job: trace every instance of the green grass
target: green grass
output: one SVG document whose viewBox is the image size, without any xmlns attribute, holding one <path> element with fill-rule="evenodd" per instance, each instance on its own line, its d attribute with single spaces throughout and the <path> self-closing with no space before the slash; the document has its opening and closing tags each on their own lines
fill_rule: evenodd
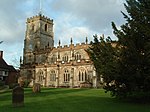
<svg viewBox="0 0 150 112">
<path fill-rule="evenodd" d="M 16 108 L 12 107 L 12 93 L 10 92 L 0 93 L 0 112 L 150 112 L 150 105 L 148 104 L 139 104 L 123 102 L 118 101 L 110 96 L 109 94 L 104 93 L 104 90 L 100 89 L 67 89 L 57 88 L 59 89 L 51 88 L 42 88 L 42 89 L 41 93 L 33 94 L 31 88 L 27 88 L 29 89 L 25 89 L 25 94 L 24 103 L 25 103 L 24 107 L 18 107 Z"/>
</svg>

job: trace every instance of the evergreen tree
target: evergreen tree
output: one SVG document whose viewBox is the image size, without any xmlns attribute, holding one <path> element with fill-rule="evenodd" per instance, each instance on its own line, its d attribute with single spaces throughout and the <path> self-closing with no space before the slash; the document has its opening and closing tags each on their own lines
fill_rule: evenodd
<svg viewBox="0 0 150 112">
<path fill-rule="evenodd" d="M 126 4 L 124 4 L 128 14 L 122 13 L 123 14 L 125 19 L 126 19 L 126 23 L 121 26 L 121 29 L 117 29 L 114 23 L 112 23 L 112 26 L 114 30 L 114 34 L 118 37 L 117 47 L 116 47 L 107 53 L 108 52 L 100 52 L 102 48 L 107 49 L 108 47 L 104 41 L 105 45 L 106 46 L 100 47 L 101 43 L 96 40 L 92 45 L 91 49 L 92 53 L 89 53 L 98 72 L 103 75 L 105 83 L 105 87 L 103 88 L 107 91 L 110 91 L 113 95 L 117 97 L 128 98 L 132 98 L 140 100 L 150 100 L 150 0 L 126 0 Z M 105 60 L 106 63 L 102 63 L 101 60 Z M 103 57 L 103 55 L 107 55 L 107 58 Z M 97 47 L 99 49 L 93 49 Z M 96 57 L 99 56 L 100 54 L 100 57 Z M 109 79 L 109 81 L 106 80 Z M 112 66 L 107 66 L 110 65 Z M 112 68 L 114 67 L 115 69 Z"/>
<path fill-rule="evenodd" d="M 119 54 L 116 44 L 116 42 L 113 42 L 110 37 L 107 37 L 105 40 L 103 35 L 101 38 L 101 36 L 99 37 L 96 35 L 92 36 L 94 37 L 94 42 L 91 42 L 91 47 L 89 47 L 88 51 L 87 51 L 96 69 L 97 75 L 97 77 L 101 77 L 101 75 L 104 80 L 105 84 L 108 88 L 109 85 L 109 90 L 115 87 L 111 86 L 110 88 L 110 83 L 112 83 L 117 75 L 118 73 L 118 69 L 117 71 L 118 65 L 117 67 L 118 60 L 117 62 L 118 58 L 118 54 Z"/>
<path fill-rule="evenodd" d="M 117 29 L 114 23 L 112 23 L 113 29 L 114 29 L 114 33 L 118 38 L 118 43 L 120 47 L 121 45 L 120 53 L 121 51 L 120 57 L 119 68 L 121 71 L 120 77 L 121 83 L 125 85 L 124 91 L 124 95 L 128 97 L 131 97 L 139 99 L 146 98 L 150 98 L 150 94 L 149 96 L 150 90 L 150 0 L 126 0 L 127 4 L 125 4 L 125 7 L 128 13 L 128 15 L 122 12 L 123 15 L 127 22 L 127 23 L 121 26 L 121 30 Z"/>
</svg>

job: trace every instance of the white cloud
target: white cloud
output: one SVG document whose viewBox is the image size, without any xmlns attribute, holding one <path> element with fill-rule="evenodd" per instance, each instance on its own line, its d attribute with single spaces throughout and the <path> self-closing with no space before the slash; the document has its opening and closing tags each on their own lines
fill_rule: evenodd
<svg viewBox="0 0 150 112">
<path fill-rule="evenodd" d="M 55 45 L 57 45 L 59 38 L 64 46 L 64 44 L 70 44 L 70 39 L 72 36 L 74 44 L 75 43 L 81 42 L 85 42 L 85 37 L 88 37 L 89 41 L 92 40 L 94 34 L 105 34 L 106 36 L 110 36 L 114 38 L 115 38 L 112 34 L 111 21 L 113 21 L 119 26 L 124 23 L 124 20 L 120 12 L 121 10 L 124 11 L 124 7 L 123 4 L 124 0 L 43 0 L 43 12 L 44 14 L 52 19 L 54 19 L 54 23 Z M 18 58 L 22 55 L 24 38 L 25 38 L 25 26 L 26 18 L 36 15 L 39 11 L 39 2 L 36 0 L 1 0 L 0 3 L 0 41 L 2 40 L 5 42 L 0 45 L 0 49 L 4 51 L 5 53 L 5 59 L 12 63 L 11 58 L 16 56 Z M 12 57 L 12 52 L 17 52 L 13 55 Z"/>
<path fill-rule="evenodd" d="M 100 31 L 100 29 L 104 29 L 108 27 L 111 27 L 110 23 L 112 22 L 110 21 L 115 21 L 120 24 L 121 24 L 122 20 L 120 11 L 124 9 L 122 0 L 88 0 L 60 0 L 56 0 L 53 4 L 53 9 L 57 11 L 66 13 L 70 15 L 76 16 L 77 19 L 78 17 L 78 21 L 83 21 L 83 25 L 85 25 L 91 29 L 95 30 L 96 31 Z"/>
</svg>

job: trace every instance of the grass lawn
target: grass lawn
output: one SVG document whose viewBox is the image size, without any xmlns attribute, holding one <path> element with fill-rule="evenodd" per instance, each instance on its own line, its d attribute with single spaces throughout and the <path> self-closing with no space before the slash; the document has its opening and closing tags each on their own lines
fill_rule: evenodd
<svg viewBox="0 0 150 112">
<path fill-rule="evenodd" d="M 127 103 L 118 101 L 110 96 L 109 94 L 104 93 L 104 90 L 100 89 L 71 89 L 65 88 L 67 89 L 61 88 L 57 88 L 59 89 L 53 88 L 42 88 L 42 89 L 41 93 L 33 94 L 31 88 L 26 88 L 25 91 L 24 103 L 25 103 L 24 107 L 18 107 L 16 108 L 12 107 L 12 93 L 10 92 L 0 93 L 0 112 L 150 112 L 150 105 L 148 104 L 143 104 Z"/>
</svg>

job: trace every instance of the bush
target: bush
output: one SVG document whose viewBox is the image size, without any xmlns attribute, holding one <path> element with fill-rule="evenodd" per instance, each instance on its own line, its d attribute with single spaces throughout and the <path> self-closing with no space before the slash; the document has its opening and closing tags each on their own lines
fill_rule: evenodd
<svg viewBox="0 0 150 112">
<path fill-rule="evenodd" d="M 4 86 L 6 84 L 2 81 L 0 81 L 0 86 Z"/>
</svg>

